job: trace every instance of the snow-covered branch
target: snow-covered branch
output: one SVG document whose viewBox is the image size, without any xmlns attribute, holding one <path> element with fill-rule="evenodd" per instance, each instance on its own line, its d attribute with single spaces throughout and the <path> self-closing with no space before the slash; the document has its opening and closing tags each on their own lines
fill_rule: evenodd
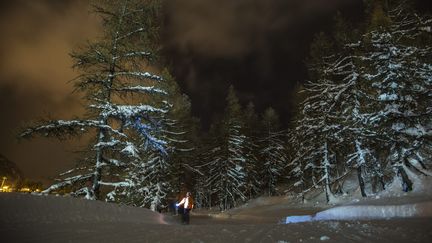
<svg viewBox="0 0 432 243">
<path fill-rule="evenodd" d="M 91 105 L 88 107 L 101 110 L 99 114 L 103 117 L 108 118 L 112 117 L 122 119 L 126 121 L 129 120 L 133 120 L 134 118 L 141 117 L 149 113 L 166 113 L 168 110 L 158 108 L 148 105 L 120 105 L 109 103 L 105 104 L 97 104 Z"/>
<path fill-rule="evenodd" d="M 43 194 L 48 194 L 52 192 L 63 188 L 69 186 L 71 186 L 77 183 L 78 182 L 84 182 L 88 181 L 92 178 L 93 174 L 88 174 L 84 175 L 79 175 L 71 177 L 64 179 L 60 182 L 52 185 L 48 188 L 41 192 Z"/>
<path fill-rule="evenodd" d="M 113 89 L 116 91 L 123 92 L 127 92 L 144 93 L 152 93 L 165 95 L 169 94 L 167 92 L 161 89 L 157 88 L 153 86 L 132 86 L 128 87 L 125 87 Z"/>
<path fill-rule="evenodd" d="M 114 60 L 118 60 L 124 58 L 129 58 L 140 57 L 144 57 L 146 58 L 151 57 L 152 53 L 143 51 L 136 51 L 132 52 L 124 53 L 124 54 L 113 57 Z"/>
<path fill-rule="evenodd" d="M 127 137 L 124 133 L 120 132 L 112 127 L 101 122 L 96 120 L 71 120 L 67 121 L 63 120 L 57 120 L 55 121 L 50 121 L 46 122 L 46 125 L 37 126 L 29 128 L 22 132 L 19 136 L 23 138 L 28 138 L 37 133 L 46 136 L 54 136 L 63 137 L 67 135 L 72 135 L 85 132 L 88 128 L 97 128 L 110 131 L 114 133 L 123 137 Z"/>
<path fill-rule="evenodd" d="M 136 78 L 141 79 L 148 79 L 156 81 L 162 81 L 163 79 L 162 77 L 148 72 L 141 72 L 135 71 L 137 72 L 130 71 L 126 71 L 128 72 L 117 72 L 114 74 L 112 75 L 115 77 L 120 76 Z"/>
</svg>

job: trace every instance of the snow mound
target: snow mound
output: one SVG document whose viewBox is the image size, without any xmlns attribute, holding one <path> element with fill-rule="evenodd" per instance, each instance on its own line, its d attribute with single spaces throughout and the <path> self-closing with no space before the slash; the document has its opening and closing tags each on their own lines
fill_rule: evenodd
<svg viewBox="0 0 432 243">
<path fill-rule="evenodd" d="M 335 220 L 364 220 L 379 219 L 402 218 L 411 218 L 415 217 L 419 218 L 426 217 L 432 217 L 432 201 L 421 201 L 416 203 L 406 204 L 390 204 L 386 205 L 381 202 L 369 204 L 349 205 L 335 207 L 319 212 L 314 215 L 288 216 L 285 220 L 286 224 L 312 221 Z"/>
<path fill-rule="evenodd" d="M 370 205 L 348 206 L 342 206 L 333 208 L 317 213 L 313 218 L 313 220 L 328 220 L 341 219 L 345 220 L 360 219 L 383 219 L 396 218 L 419 217 L 432 217 L 432 202 L 425 202 L 421 203 L 410 204 L 400 205 L 386 205 L 382 206 L 378 205 Z"/>
<path fill-rule="evenodd" d="M 90 223 L 109 222 L 159 224 L 166 224 L 162 215 L 151 211 L 147 209 L 124 206 L 98 201 L 91 201 L 78 198 L 54 196 L 50 195 L 46 196 L 40 196 L 28 194 L 8 193 L 0 193 L 0 225 L 13 225 L 25 223 L 52 223 L 56 224 L 73 223 Z"/>
</svg>

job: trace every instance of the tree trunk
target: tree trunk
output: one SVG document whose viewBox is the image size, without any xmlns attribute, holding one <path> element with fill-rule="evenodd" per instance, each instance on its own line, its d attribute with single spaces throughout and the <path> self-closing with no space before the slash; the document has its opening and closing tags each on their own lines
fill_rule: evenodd
<svg viewBox="0 0 432 243">
<path fill-rule="evenodd" d="M 367 195 L 365 191 L 365 185 L 364 180 L 362 174 L 362 168 L 360 165 L 357 169 L 357 172 L 359 184 L 361 192 L 362 197 L 367 197 Z"/>
<path fill-rule="evenodd" d="M 301 191 L 302 201 L 303 205 L 305 202 L 305 191 L 304 186 L 305 188 L 304 183 L 302 183 L 302 188 L 301 186 L 302 193 Z M 302 179 L 303 181 L 303 178 Z"/>
<path fill-rule="evenodd" d="M 379 181 L 382 187 L 382 191 L 383 190 L 387 189 L 385 188 L 385 184 L 383 176 L 380 176 L 379 179 Z"/>
<path fill-rule="evenodd" d="M 332 193 L 330 187 L 330 168 L 328 152 L 328 147 L 327 142 L 325 142 L 324 149 L 324 164 L 325 182 L 325 186 L 326 200 L 328 204 L 330 201 L 330 194 Z"/>
<path fill-rule="evenodd" d="M 92 191 L 93 195 L 93 199 L 98 200 L 100 197 L 100 183 L 102 175 L 102 166 L 101 168 L 102 160 L 102 149 L 103 148 L 99 147 L 96 152 L 96 162 L 95 169 L 93 175 Z M 105 137 L 104 132 L 100 129 L 98 137 L 98 143 L 103 142 Z"/>
<path fill-rule="evenodd" d="M 399 166 L 398 169 L 398 174 L 402 179 L 402 185 L 403 191 L 408 192 L 408 191 L 412 191 L 412 187 L 413 183 L 412 182 L 409 178 L 405 170 L 402 166 Z"/>
</svg>

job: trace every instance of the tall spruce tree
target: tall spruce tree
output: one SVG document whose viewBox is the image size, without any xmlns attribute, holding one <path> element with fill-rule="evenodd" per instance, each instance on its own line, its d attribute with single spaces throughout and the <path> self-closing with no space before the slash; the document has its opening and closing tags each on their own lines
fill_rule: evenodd
<svg viewBox="0 0 432 243">
<path fill-rule="evenodd" d="M 353 55 L 347 48 L 345 42 L 354 38 L 346 33 L 347 25 L 341 16 L 337 14 L 336 21 L 336 28 L 332 38 L 323 33 L 318 34 L 311 47 L 311 54 L 308 63 L 311 80 L 306 83 L 302 91 L 306 96 L 296 122 L 297 126 L 291 133 L 290 143 L 297 147 L 296 155 L 290 164 L 292 170 L 290 175 L 298 178 L 294 185 L 301 188 L 302 194 L 320 183 L 324 185 L 327 200 L 331 200 L 332 194 L 331 186 L 351 172 L 352 168 L 356 168 L 362 176 L 359 176 L 360 185 L 362 185 L 363 175 L 361 171 L 362 166 L 359 159 L 352 163 L 356 155 L 351 155 L 351 159 L 346 162 L 347 151 L 354 149 L 355 140 L 358 136 L 362 136 L 362 130 L 357 127 L 359 120 L 353 121 L 352 117 L 358 118 L 355 112 L 359 105 L 358 97 L 360 93 L 356 89 L 359 85 L 359 72 L 354 64 Z"/>
<path fill-rule="evenodd" d="M 222 211 L 221 202 L 218 195 L 222 194 L 221 189 L 223 185 L 221 182 L 223 181 L 226 175 L 223 174 L 224 171 L 219 167 L 223 165 L 223 157 L 224 155 L 222 149 L 223 148 L 224 134 L 221 133 L 222 129 L 222 125 L 221 121 L 213 121 L 208 132 L 202 139 L 203 143 L 201 146 L 201 154 L 200 156 L 202 159 L 196 167 L 202 174 L 199 177 L 195 186 L 195 190 L 200 204 L 204 206 L 205 205 L 211 208 L 213 206 L 219 206 Z"/>
<path fill-rule="evenodd" d="M 200 120 L 192 116 L 190 99 L 180 91 L 180 88 L 172 77 L 167 80 L 168 85 L 167 89 L 169 92 L 169 101 L 173 106 L 167 114 L 167 129 L 164 131 L 166 135 L 166 140 L 171 148 L 171 152 L 169 159 L 171 165 L 167 175 L 171 184 L 170 193 L 172 197 L 185 190 L 192 191 L 196 177 L 200 175 L 200 171 L 195 169 L 195 166 L 200 162 L 199 151 L 199 147 L 200 139 L 199 134 L 201 129 L 199 124 Z"/>
<path fill-rule="evenodd" d="M 193 168 L 195 148 L 198 128 L 196 119 L 191 116 L 191 105 L 188 97 L 181 93 L 177 83 L 166 69 L 163 73 L 164 80 L 163 87 L 168 93 L 161 102 L 167 103 L 170 108 L 168 112 L 162 114 L 158 118 L 159 128 L 156 135 L 166 142 L 164 151 L 152 148 L 146 150 L 142 150 L 141 160 L 134 163 L 127 169 L 128 176 L 133 186 L 117 193 L 124 195 L 120 201 L 129 204 L 142 207 L 147 207 L 154 211 L 158 211 L 168 206 L 168 199 L 173 200 L 174 195 L 176 195 L 186 187 L 192 188 L 185 185 L 193 182 L 190 176 Z"/>
<path fill-rule="evenodd" d="M 256 196 L 261 192 L 262 182 L 260 179 L 260 172 L 262 169 L 259 162 L 259 149 L 258 142 L 260 134 L 261 127 L 258 119 L 258 115 L 256 114 L 254 104 L 251 102 L 249 102 L 244 111 L 243 119 L 244 123 L 244 127 L 242 130 L 245 137 L 244 153 L 245 155 L 245 170 L 246 174 L 245 183 L 245 192 L 244 192 L 248 199 L 250 199 Z"/>
<path fill-rule="evenodd" d="M 131 161 L 139 161 L 139 149 L 144 146 L 163 151 L 166 143 L 155 136 L 159 125 L 155 118 L 160 114 L 167 112 L 163 104 L 154 104 L 151 98 L 155 95 L 166 95 L 165 91 L 157 87 L 158 83 L 162 81 L 161 77 L 151 73 L 148 68 L 154 57 L 153 51 L 157 48 L 157 16 L 159 12 L 159 1 L 147 1 L 129 0 L 127 1 L 103 1 L 95 3 L 95 12 L 101 17 L 103 26 L 103 38 L 97 41 L 89 42 L 71 55 L 75 62 L 74 67 L 80 70 L 81 74 L 75 81 L 76 88 L 84 93 L 87 101 L 87 115 L 81 119 L 48 121 L 44 121 L 24 131 L 20 137 L 30 137 L 37 134 L 62 138 L 87 132 L 91 134 L 94 138 L 90 145 L 87 157 L 83 166 L 79 166 L 63 174 L 64 178 L 43 192 L 47 193 L 66 187 L 70 187 L 74 195 L 84 195 L 89 199 L 103 199 L 101 186 L 106 187 L 103 191 L 110 197 L 117 187 L 131 187 L 130 179 L 124 177 L 124 171 Z M 139 136 L 142 139 L 132 139 Z M 142 140 L 144 144 L 137 143 Z"/>
<path fill-rule="evenodd" d="M 285 132 L 281 130 L 279 117 L 275 110 L 271 107 L 266 109 L 262 117 L 262 137 L 260 140 L 260 157 L 262 160 L 262 167 L 263 169 L 261 175 L 264 190 L 270 196 L 278 194 L 276 188 L 277 184 L 282 178 L 284 170 L 287 164 L 287 160 L 285 144 Z"/>
<path fill-rule="evenodd" d="M 245 169 L 245 165 L 246 159 L 244 151 L 245 141 L 245 137 L 242 133 L 243 128 L 241 106 L 234 90 L 233 86 L 230 86 L 227 98 L 227 106 L 225 112 L 225 117 L 219 127 L 219 134 L 217 144 L 211 151 L 210 160 L 208 164 L 210 168 L 208 181 L 207 184 L 211 185 L 211 190 L 215 193 L 220 210 L 225 210 L 236 206 L 239 200 L 245 200 L 246 196 L 244 195 L 246 174 Z"/>
<path fill-rule="evenodd" d="M 389 1 L 385 4 L 379 1 L 373 5 L 370 23 L 370 31 L 367 32 L 360 48 L 364 48 L 364 68 L 362 74 L 365 83 L 372 87 L 369 91 L 375 98 L 373 103 L 368 106 L 369 117 L 368 121 L 372 124 L 385 142 L 386 159 L 389 163 L 388 167 L 392 168 L 396 176 L 401 179 L 403 190 L 408 191 L 412 190 L 414 180 L 420 175 L 431 175 L 427 168 L 427 155 L 431 152 L 432 117 L 430 111 L 432 103 L 432 86 L 431 79 L 432 65 L 430 25 L 432 23 L 431 18 L 422 17 L 415 13 L 408 1 Z"/>
</svg>

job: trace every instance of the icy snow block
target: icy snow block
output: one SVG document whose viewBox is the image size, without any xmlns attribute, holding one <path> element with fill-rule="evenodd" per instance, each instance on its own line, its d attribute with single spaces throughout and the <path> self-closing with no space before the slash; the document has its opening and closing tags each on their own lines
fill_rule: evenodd
<svg viewBox="0 0 432 243">
<path fill-rule="evenodd" d="M 337 207 L 333 208 L 317 213 L 314 220 L 344 220 L 367 219 L 379 219 L 398 218 L 402 218 L 415 217 L 420 215 L 417 208 L 421 209 L 420 204 L 405 204 L 403 205 L 368 205 L 346 206 Z"/>
<path fill-rule="evenodd" d="M 312 216 L 310 215 L 303 215 L 299 216 L 290 216 L 286 217 L 285 225 L 286 224 L 292 223 L 307 222 L 312 221 Z"/>
</svg>

